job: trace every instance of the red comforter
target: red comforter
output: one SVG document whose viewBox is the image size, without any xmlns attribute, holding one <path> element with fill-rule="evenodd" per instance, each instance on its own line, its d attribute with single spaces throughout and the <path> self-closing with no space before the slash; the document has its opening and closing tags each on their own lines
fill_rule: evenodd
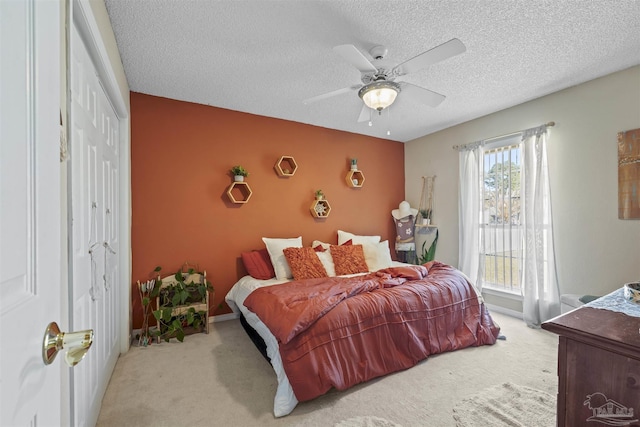
<svg viewBox="0 0 640 427">
<path fill-rule="evenodd" d="M 348 278 L 335 277 L 297 281 L 256 289 L 246 298 L 244 305 L 262 320 L 278 340 L 284 368 L 297 399 L 301 401 L 309 400 L 325 393 L 332 387 L 342 390 L 364 381 L 413 366 L 430 355 L 467 347 L 495 343 L 499 330 L 463 274 L 452 267 L 438 262 L 432 262 L 421 266 L 394 267 L 365 275 Z"/>
</svg>

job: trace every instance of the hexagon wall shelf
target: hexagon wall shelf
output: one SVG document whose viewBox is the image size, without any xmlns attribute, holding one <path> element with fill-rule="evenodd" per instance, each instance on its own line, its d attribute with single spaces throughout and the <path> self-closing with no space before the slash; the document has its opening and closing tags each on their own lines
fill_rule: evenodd
<svg viewBox="0 0 640 427">
<path fill-rule="evenodd" d="M 329 216 L 331 208 L 327 200 L 323 199 L 319 200 L 315 199 L 310 207 L 311 214 L 315 218 L 325 218 Z"/>
<path fill-rule="evenodd" d="M 279 177 L 289 177 L 294 175 L 298 167 L 298 166 L 295 160 L 292 156 L 282 156 L 275 165 L 274 167 Z"/>
<path fill-rule="evenodd" d="M 247 182 L 233 182 L 230 186 L 227 191 L 227 195 L 231 202 L 237 204 L 243 204 L 248 202 L 252 194 L 252 191 L 249 186 Z"/>
<path fill-rule="evenodd" d="M 345 179 L 348 185 L 349 186 L 353 188 L 359 188 L 363 186 L 365 179 L 365 177 L 361 170 L 355 170 L 351 169 L 347 174 Z"/>
</svg>

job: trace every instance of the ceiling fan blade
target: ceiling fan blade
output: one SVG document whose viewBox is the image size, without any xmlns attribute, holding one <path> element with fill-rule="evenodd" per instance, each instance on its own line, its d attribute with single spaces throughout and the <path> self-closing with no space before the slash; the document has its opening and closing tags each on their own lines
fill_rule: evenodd
<svg viewBox="0 0 640 427">
<path fill-rule="evenodd" d="M 361 73 L 373 73 L 377 72 L 377 69 L 354 45 L 348 44 L 344 45 L 336 46 L 332 49 L 344 58 L 348 62 L 355 66 Z"/>
<path fill-rule="evenodd" d="M 355 90 L 359 89 L 363 85 L 355 85 L 353 86 L 347 87 L 319 95 L 304 100 L 303 103 L 305 105 L 313 103 L 335 96 Z"/>
<path fill-rule="evenodd" d="M 357 121 L 358 123 L 368 121 L 370 120 L 372 110 L 364 103 Z"/>
<path fill-rule="evenodd" d="M 402 92 L 401 96 L 406 94 L 409 97 L 415 100 L 431 107 L 436 107 L 443 102 L 446 97 L 445 96 L 430 90 L 411 84 L 405 82 L 401 84 L 402 88 Z"/>
<path fill-rule="evenodd" d="M 465 46 L 459 39 L 455 38 L 446 42 L 412 58 L 400 64 L 394 68 L 394 72 L 399 73 L 396 75 L 403 75 L 420 70 L 428 66 L 457 55 L 467 51 Z"/>
</svg>

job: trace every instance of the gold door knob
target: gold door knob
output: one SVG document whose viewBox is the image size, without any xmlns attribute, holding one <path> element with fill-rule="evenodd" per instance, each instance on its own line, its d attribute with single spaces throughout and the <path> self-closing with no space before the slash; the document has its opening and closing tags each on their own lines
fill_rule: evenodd
<svg viewBox="0 0 640 427">
<path fill-rule="evenodd" d="M 66 363 L 71 367 L 77 365 L 83 358 L 91 346 L 93 341 L 93 329 L 67 333 L 61 332 L 56 322 L 51 322 L 46 329 L 43 340 L 43 359 L 46 365 L 51 364 L 59 351 L 63 349 L 67 350 L 65 357 Z"/>
</svg>

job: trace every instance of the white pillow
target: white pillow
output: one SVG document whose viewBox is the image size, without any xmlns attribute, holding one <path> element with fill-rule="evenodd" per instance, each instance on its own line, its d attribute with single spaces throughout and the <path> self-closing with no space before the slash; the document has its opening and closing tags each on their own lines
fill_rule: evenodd
<svg viewBox="0 0 640 427">
<path fill-rule="evenodd" d="M 349 240 L 352 240 L 352 245 L 361 244 L 363 247 L 365 261 L 370 271 L 377 271 L 379 268 L 375 268 L 379 265 L 378 260 L 378 245 L 382 237 L 378 236 L 369 236 L 357 235 L 340 230 L 338 230 L 338 244 L 340 245 Z M 380 267 L 385 268 L 387 267 Z"/>
<path fill-rule="evenodd" d="M 380 243 L 382 237 L 378 236 L 367 236 L 357 235 L 347 232 L 338 229 L 338 245 L 341 245 L 347 241 L 351 239 L 353 244 L 363 244 L 367 243 L 376 244 Z"/>
<path fill-rule="evenodd" d="M 365 251 L 365 259 L 370 270 L 371 271 L 375 271 L 386 268 L 391 267 L 393 264 L 389 248 L 389 244 L 388 239 L 379 243 L 375 247 L 375 254 L 376 252 L 375 260 L 372 259 L 371 264 L 367 261 L 366 256 L 366 247 L 372 245 L 364 245 L 363 248 Z"/>
<path fill-rule="evenodd" d="M 370 243 L 359 243 L 363 246 L 363 250 L 366 263 L 370 272 L 373 272 L 385 268 L 390 267 L 392 262 L 389 250 L 388 241 L 386 241 L 374 244 Z"/>
<path fill-rule="evenodd" d="M 284 255 L 283 250 L 289 247 L 302 247 L 302 237 L 300 236 L 296 238 L 262 238 L 269 254 L 276 276 L 277 280 L 290 279 L 294 277 Z"/>
<path fill-rule="evenodd" d="M 316 240 L 315 239 L 312 243 L 311 247 L 314 248 L 315 248 L 318 246 L 320 246 L 326 251 L 330 249 L 331 244 Z"/>
<path fill-rule="evenodd" d="M 324 252 L 316 252 L 316 254 L 320 260 L 326 271 L 328 277 L 332 277 L 336 276 L 335 267 L 331 254 L 329 249 Z"/>
<path fill-rule="evenodd" d="M 312 242 L 311 248 L 315 248 L 319 246 L 323 248 L 325 252 L 316 251 L 316 254 L 320 260 L 324 267 L 329 277 L 333 277 L 336 276 L 335 270 L 335 266 L 330 251 L 331 244 L 316 240 Z"/>
</svg>

